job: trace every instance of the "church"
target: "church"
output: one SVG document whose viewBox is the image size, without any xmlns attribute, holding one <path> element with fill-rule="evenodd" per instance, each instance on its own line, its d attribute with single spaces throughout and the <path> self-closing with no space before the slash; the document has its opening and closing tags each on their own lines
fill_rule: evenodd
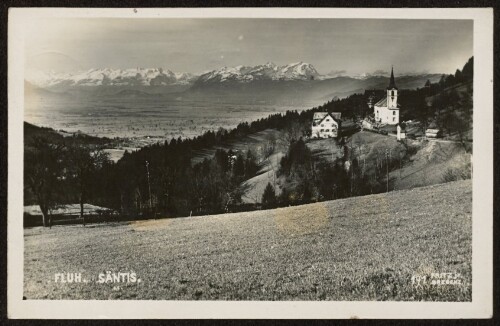
<svg viewBox="0 0 500 326">
<path fill-rule="evenodd" d="M 395 125 L 399 123 L 399 106 L 397 102 L 398 92 L 398 88 L 396 87 L 393 70 L 391 67 L 391 74 L 390 81 L 389 85 L 386 90 L 386 96 L 374 104 L 374 111 L 375 121 L 379 123 L 384 124 Z"/>
</svg>

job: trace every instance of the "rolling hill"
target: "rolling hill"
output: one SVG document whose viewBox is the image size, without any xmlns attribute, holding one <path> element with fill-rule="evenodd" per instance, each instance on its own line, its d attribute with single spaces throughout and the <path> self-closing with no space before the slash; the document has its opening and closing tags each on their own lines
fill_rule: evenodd
<svg viewBox="0 0 500 326">
<path fill-rule="evenodd" d="M 374 300 L 419 301 L 468 301 L 472 299 L 471 272 L 472 182 L 468 180 L 421 188 L 278 209 L 211 216 L 91 225 L 84 228 L 80 226 L 55 226 L 51 230 L 39 227 L 24 229 L 24 296 L 29 299 L 208 300 L 305 300 L 370 301 Z M 434 286 L 429 283 L 417 288 L 412 285 L 412 275 L 423 276 L 450 271 L 460 273 L 462 283 L 458 286 Z M 98 274 L 107 272 L 135 272 L 140 282 L 97 284 Z M 62 271 L 79 271 L 88 283 L 61 284 L 53 282 L 54 274 Z"/>
</svg>

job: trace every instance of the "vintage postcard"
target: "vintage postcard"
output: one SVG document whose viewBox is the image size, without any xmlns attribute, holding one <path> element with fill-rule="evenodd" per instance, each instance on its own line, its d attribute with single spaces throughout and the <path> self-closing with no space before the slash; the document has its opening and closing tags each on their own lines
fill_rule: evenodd
<svg viewBox="0 0 500 326">
<path fill-rule="evenodd" d="M 493 125 L 493 9 L 344 9 L 326 8 L 110 9 L 14 8 L 9 11 L 8 60 L 9 173 L 8 186 L 8 313 L 11 318 L 485 318 L 492 317 Z"/>
</svg>

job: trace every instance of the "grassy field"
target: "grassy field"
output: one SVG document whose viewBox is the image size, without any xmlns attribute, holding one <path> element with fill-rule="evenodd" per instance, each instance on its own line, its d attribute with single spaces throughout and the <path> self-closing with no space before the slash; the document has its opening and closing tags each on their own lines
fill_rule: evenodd
<svg viewBox="0 0 500 326">
<path fill-rule="evenodd" d="M 433 186 L 273 210 L 211 216 L 80 226 L 57 226 L 50 229 L 37 228 L 25 229 L 24 294 L 27 299 L 167 299 L 206 300 L 404 300 L 471 301 L 471 246 L 472 186 L 469 180 Z M 415 275 L 428 277 L 437 272 L 461 273 L 462 285 L 436 285 L 429 284 L 414 288 L 411 279 Z M 141 282 L 96 284 L 98 273 L 134 271 Z M 89 283 L 55 283 L 55 273 L 80 272 Z"/>
</svg>

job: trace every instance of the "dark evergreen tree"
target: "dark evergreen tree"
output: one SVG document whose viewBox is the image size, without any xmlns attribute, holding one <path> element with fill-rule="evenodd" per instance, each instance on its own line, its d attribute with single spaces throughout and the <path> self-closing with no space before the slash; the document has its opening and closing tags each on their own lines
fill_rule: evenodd
<svg viewBox="0 0 500 326">
<path fill-rule="evenodd" d="M 239 177 L 243 177 L 245 174 L 245 162 L 242 155 L 238 155 L 234 163 L 233 172 L 234 176 Z"/>
<path fill-rule="evenodd" d="M 78 195 L 78 202 L 80 206 L 80 218 L 82 219 L 83 225 L 85 225 L 84 204 L 89 199 L 90 193 L 90 189 L 95 180 L 94 179 L 98 170 L 109 160 L 107 154 L 99 150 L 92 150 L 88 147 L 81 145 L 72 145 L 67 152 L 68 163 L 67 168 L 68 178 L 74 180 L 74 185 L 76 188 L 76 192 Z"/>
<path fill-rule="evenodd" d="M 255 176 L 259 170 L 259 166 L 258 166 L 256 157 L 255 156 L 252 151 L 248 150 L 247 155 L 246 153 L 245 168 L 245 179 L 249 179 Z"/>
<path fill-rule="evenodd" d="M 266 187 L 262 196 L 262 206 L 265 208 L 272 208 L 276 207 L 277 203 L 277 199 L 274 187 L 269 182 Z"/>
</svg>

